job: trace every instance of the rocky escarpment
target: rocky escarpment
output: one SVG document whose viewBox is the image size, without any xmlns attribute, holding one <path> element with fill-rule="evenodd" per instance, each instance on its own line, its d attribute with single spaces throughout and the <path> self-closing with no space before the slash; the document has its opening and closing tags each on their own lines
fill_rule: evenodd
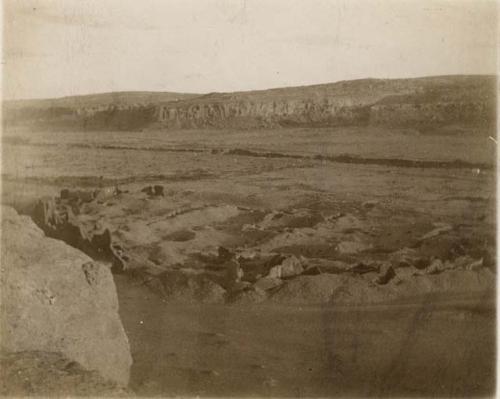
<svg viewBox="0 0 500 399">
<path fill-rule="evenodd" d="M 81 252 L 60 241 L 49 238 L 26 216 L 19 216 L 12 208 L 2 207 L 2 216 L 1 329 L 1 352 L 43 352 L 58 353 L 63 357 L 78 363 L 85 369 L 97 371 L 102 377 L 121 385 L 127 385 L 132 361 L 128 341 L 119 317 L 117 296 L 112 276 L 107 266 L 99 264 Z"/>
<path fill-rule="evenodd" d="M 494 122 L 494 80 L 487 77 L 445 77 L 402 80 L 379 80 L 371 79 L 300 88 L 280 89 L 249 93 L 214 94 L 189 100 L 157 106 L 156 115 L 161 124 L 168 127 L 245 126 L 257 127 L 266 126 L 327 126 L 350 125 L 424 126 L 437 126 L 451 124 L 468 124 L 474 126 L 484 126 Z"/>
<path fill-rule="evenodd" d="M 311 86 L 276 89 L 249 92 L 213 93 L 201 96 L 186 96 L 165 100 L 157 97 L 148 102 L 134 103 L 128 102 L 80 104 L 59 102 L 55 106 L 44 107 L 16 105 L 15 109 L 9 104 L 4 105 L 7 125 L 31 124 L 42 127 L 59 127 L 83 129 L 109 129 L 134 130 L 146 128 L 167 129 L 198 128 L 249 128 L 303 126 L 379 125 L 391 127 L 410 127 L 426 130 L 447 127 L 487 130 L 493 130 L 495 125 L 495 78 L 491 76 L 445 76 L 413 79 L 366 79 Z"/>
<path fill-rule="evenodd" d="M 154 109 L 151 104 L 176 101 L 199 96 L 195 94 L 165 92 L 113 92 L 91 95 L 74 96 L 54 99 L 28 100 L 18 100 L 3 102 L 3 120 L 5 126 L 30 126 L 39 128 L 82 129 L 94 130 L 109 127 L 117 129 L 129 130 L 140 129 L 151 122 Z"/>
</svg>

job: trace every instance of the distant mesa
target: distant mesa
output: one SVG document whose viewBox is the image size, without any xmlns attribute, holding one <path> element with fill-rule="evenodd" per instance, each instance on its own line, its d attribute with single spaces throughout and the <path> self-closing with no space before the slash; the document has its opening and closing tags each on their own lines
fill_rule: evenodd
<svg viewBox="0 0 500 399">
<path fill-rule="evenodd" d="M 495 130 L 495 119 L 496 77 L 484 75 L 458 75 L 403 79 L 364 79 L 317 85 L 242 92 L 198 94 L 141 92 L 119 92 L 41 100 L 25 100 L 7 101 L 3 102 L 4 128 L 95 130 L 191 129 L 195 128 L 224 129 L 246 129 L 296 127 L 363 126 L 411 127 L 420 130 L 429 130 L 454 127 L 457 131 L 465 128 L 490 133 Z"/>
</svg>

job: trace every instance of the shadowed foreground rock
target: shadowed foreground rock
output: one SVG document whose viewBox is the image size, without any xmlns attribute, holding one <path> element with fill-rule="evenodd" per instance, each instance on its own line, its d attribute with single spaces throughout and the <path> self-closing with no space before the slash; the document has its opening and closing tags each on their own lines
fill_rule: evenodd
<svg viewBox="0 0 500 399">
<path fill-rule="evenodd" d="M 132 395 L 128 390 L 120 387 L 115 383 L 105 380 L 98 372 L 85 370 L 76 362 L 67 359 L 59 353 L 33 351 L 35 352 L 19 352 L 0 354 L 0 395 L 15 396 L 88 396 L 122 397 Z"/>
<path fill-rule="evenodd" d="M 124 385 L 128 383 L 130 366 L 132 362 L 128 341 L 118 314 L 118 304 L 114 282 L 111 273 L 106 266 L 94 262 L 88 256 L 60 241 L 45 237 L 43 233 L 28 217 L 20 216 L 11 208 L 2 207 L 2 218 L 1 331 L 1 348 L 3 352 L 35 351 L 58 352 L 68 359 L 78 362 L 84 369 L 97 371 L 105 378 Z"/>
</svg>

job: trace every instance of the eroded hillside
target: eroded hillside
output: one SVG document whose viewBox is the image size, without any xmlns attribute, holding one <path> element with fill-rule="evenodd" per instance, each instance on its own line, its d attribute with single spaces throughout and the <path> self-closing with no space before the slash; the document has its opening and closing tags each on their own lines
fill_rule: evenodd
<svg viewBox="0 0 500 399">
<path fill-rule="evenodd" d="M 301 87 L 283 88 L 249 92 L 213 93 L 202 95 L 190 95 L 174 93 L 119 93 L 88 96 L 30 102 L 4 102 L 4 120 L 7 127 L 22 126 L 91 130 L 112 129 L 123 130 L 204 128 L 244 128 L 306 126 L 367 126 L 410 127 L 426 131 L 443 128 L 454 131 L 466 130 L 492 132 L 495 124 L 495 76 L 445 76 L 410 79 L 367 79 Z"/>
</svg>

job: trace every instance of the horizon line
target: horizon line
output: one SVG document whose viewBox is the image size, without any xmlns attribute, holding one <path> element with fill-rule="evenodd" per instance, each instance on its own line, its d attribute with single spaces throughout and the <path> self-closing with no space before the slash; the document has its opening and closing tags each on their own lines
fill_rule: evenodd
<svg viewBox="0 0 500 399">
<path fill-rule="evenodd" d="M 119 94 L 135 94 L 139 93 L 150 94 L 173 94 L 199 96 L 204 96 L 212 94 L 221 94 L 242 93 L 261 92 L 273 90 L 311 87 L 329 85 L 345 82 L 352 82 L 364 80 L 415 80 L 429 78 L 462 77 L 498 77 L 497 73 L 492 74 L 488 73 L 483 74 L 479 73 L 473 74 L 467 74 L 462 74 L 425 75 L 411 77 L 381 78 L 368 77 L 351 79 L 345 79 L 334 81 L 325 82 L 300 85 L 270 87 L 263 89 L 257 89 L 226 91 L 194 92 L 173 91 L 163 90 L 124 90 L 114 91 L 96 92 L 66 95 L 57 97 L 37 97 L 29 98 L 9 99 L 1 98 L 2 103 L 10 102 L 37 101 L 51 101 L 68 99 L 82 97 Z"/>
</svg>

